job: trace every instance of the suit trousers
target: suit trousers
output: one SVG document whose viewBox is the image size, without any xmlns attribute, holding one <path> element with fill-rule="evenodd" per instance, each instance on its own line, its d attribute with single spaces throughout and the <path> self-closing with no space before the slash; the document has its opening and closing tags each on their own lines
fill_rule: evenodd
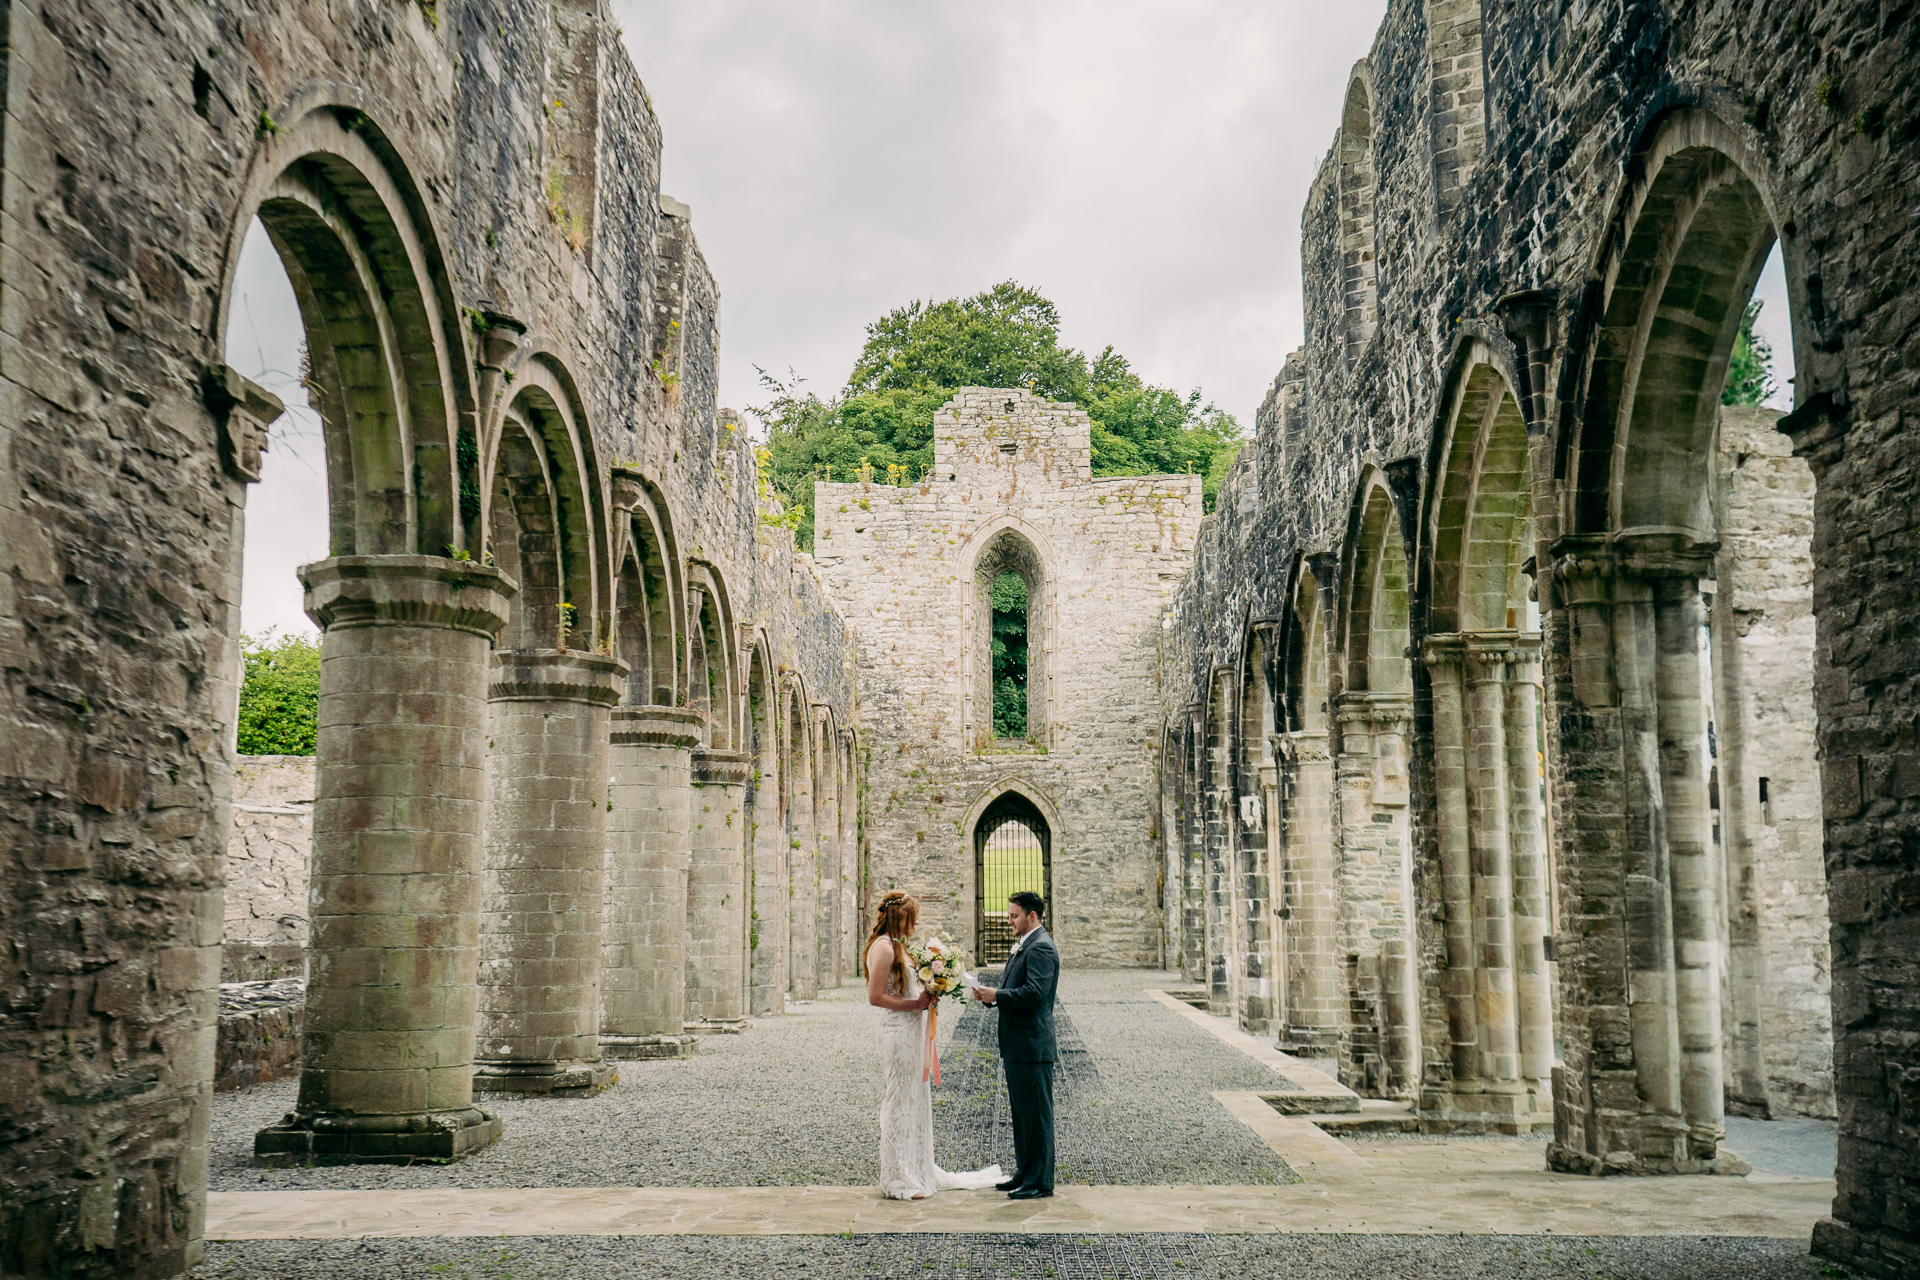
<svg viewBox="0 0 1920 1280">
<path fill-rule="evenodd" d="M 1050 1191 L 1054 1188 L 1055 1164 L 1053 1077 L 1055 1064 L 1051 1062 L 1019 1062 L 1003 1060 L 1017 1167 L 1013 1178 L 1019 1187 Z"/>
</svg>

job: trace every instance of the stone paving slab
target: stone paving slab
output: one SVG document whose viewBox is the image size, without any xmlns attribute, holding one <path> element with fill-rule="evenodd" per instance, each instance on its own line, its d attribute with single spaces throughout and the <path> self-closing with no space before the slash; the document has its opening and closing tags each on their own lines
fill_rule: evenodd
<svg viewBox="0 0 1920 1280">
<path fill-rule="evenodd" d="M 1740 1178 L 1590 1179 L 1512 1166 L 1516 1153 L 1495 1143 L 1459 1162 L 1453 1149 L 1413 1143 L 1386 1161 L 1368 1157 L 1366 1168 L 1286 1186 L 1062 1187 L 1049 1202 L 1011 1202 L 995 1192 L 948 1192 L 921 1202 L 889 1202 L 870 1189 L 840 1187 L 460 1189 L 402 1192 L 317 1190 L 211 1194 L 206 1231 L 210 1239 L 317 1239 L 553 1235 L 742 1235 L 994 1232 L 1098 1234 L 1118 1232 L 1472 1234 L 1633 1236 L 1720 1235 L 1804 1238 L 1830 1207 L 1834 1184 L 1823 1180 L 1752 1181 Z"/>
</svg>

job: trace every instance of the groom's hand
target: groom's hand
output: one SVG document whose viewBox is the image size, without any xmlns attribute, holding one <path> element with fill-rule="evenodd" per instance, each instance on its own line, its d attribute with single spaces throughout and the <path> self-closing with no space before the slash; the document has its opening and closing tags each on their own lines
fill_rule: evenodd
<svg viewBox="0 0 1920 1280">
<path fill-rule="evenodd" d="M 984 1005 L 991 1005 L 997 993 L 994 988 L 979 986 L 972 988 L 972 993 L 979 1002 Z"/>
</svg>

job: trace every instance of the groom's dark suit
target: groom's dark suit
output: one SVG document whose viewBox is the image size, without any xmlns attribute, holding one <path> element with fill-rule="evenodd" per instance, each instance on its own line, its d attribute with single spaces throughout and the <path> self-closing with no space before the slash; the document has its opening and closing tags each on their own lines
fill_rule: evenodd
<svg viewBox="0 0 1920 1280">
<path fill-rule="evenodd" d="M 1054 1182 L 1053 1071 L 1057 1056 L 1054 1016 L 1060 958 L 1045 929 L 1037 927 L 1024 937 L 1006 966 L 993 1003 L 1000 1012 L 998 1042 L 1006 1077 L 1017 1165 L 1013 1178 L 1018 1187 L 1051 1192 Z"/>
</svg>

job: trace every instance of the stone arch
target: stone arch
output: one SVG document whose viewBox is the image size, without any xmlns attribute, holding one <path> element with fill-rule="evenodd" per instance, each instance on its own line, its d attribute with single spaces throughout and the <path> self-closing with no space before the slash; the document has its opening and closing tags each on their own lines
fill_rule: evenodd
<svg viewBox="0 0 1920 1280">
<path fill-rule="evenodd" d="M 991 591 L 994 582 L 1003 571 L 1020 575 L 1028 590 L 1026 695 L 1028 739 L 1045 746 L 1051 742 L 1048 726 L 1049 691 L 1056 630 L 1053 579 L 1048 567 L 1058 562 L 1042 532 L 1016 517 L 1005 513 L 982 525 L 969 539 L 958 560 L 969 568 L 961 577 L 963 633 L 971 637 L 963 661 L 963 732 L 978 751 L 991 744 L 993 719 Z"/>
<path fill-rule="evenodd" d="M 1564 522 L 1569 533 L 1666 532 L 1703 540 L 1710 536 L 1709 477 L 1704 469 L 1726 366 L 1744 307 L 1775 242 L 1777 221 L 1759 160 L 1738 130 L 1702 108 L 1688 106 L 1655 121 L 1632 167 L 1611 234 L 1601 241 L 1593 268 L 1601 299 L 1584 344 L 1584 392 L 1577 415 L 1568 420 L 1559 467 L 1571 495 Z M 1809 368 L 1799 244 L 1786 244 L 1786 277 L 1798 368 Z"/>
<path fill-rule="evenodd" d="M 321 420 L 329 491 L 329 542 L 331 555 L 438 554 L 477 543 L 479 511 L 462 511 L 462 486 L 478 486 L 477 468 L 463 461 L 457 423 L 474 402 L 458 309 L 430 215 L 393 140 L 361 103 L 346 101 L 335 86 L 307 91 L 282 110 L 283 128 L 258 142 L 232 225 L 211 346 L 224 351 L 233 286 L 248 226 L 259 217 L 291 281 L 308 339 L 311 396 Z"/>
<path fill-rule="evenodd" d="M 1272 837 L 1277 795 L 1277 764 L 1272 747 L 1277 726 L 1277 707 L 1271 680 L 1270 655 L 1273 626 L 1249 621 L 1244 629 L 1235 687 L 1238 697 L 1234 712 L 1234 876 L 1235 956 L 1240 988 L 1234 1015 L 1245 1029 L 1263 1035 L 1271 1031 L 1275 1012 L 1270 899 L 1275 848 Z"/>
<path fill-rule="evenodd" d="M 1712 1168 L 1729 1102 L 1765 1113 L 1774 1100 L 1805 1105 L 1777 1089 L 1766 1060 L 1765 1028 L 1793 1025 L 1766 973 L 1770 955 L 1818 981 L 1830 962 L 1825 928 L 1764 939 L 1766 908 L 1750 886 L 1768 876 L 1755 847 L 1782 848 L 1778 828 L 1756 841 L 1757 814 L 1800 785 L 1799 822 L 1809 829 L 1820 819 L 1819 781 L 1804 770 L 1816 739 L 1803 723 L 1786 751 L 1780 725 L 1759 735 L 1740 636 L 1798 585 L 1810 603 L 1812 586 L 1781 581 L 1786 541 L 1761 551 L 1771 580 L 1765 607 L 1739 578 L 1751 564 L 1750 528 L 1721 525 L 1719 502 L 1739 482 L 1720 445 L 1730 411 L 1719 403 L 1742 315 L 1778 233 L 1765 162 L 1747 146 L 1746 132 L 1700 107 L 1683 107 L 1654 121 L 1633 160 L 1613 225 L 1598 252 L 1577 413 L 1566 420 L 1557 464 L 1569 491 L 1564 514 L 1569 533 L 1553 546 L 1556 602 L 1566 613 L 1572 674 L 1556 708 L 1579 714 L 1593 730 L 1559 735 L 1556 755 L 1571 800 L 1590 812 L 1600 796 L 1614 821 L 1562 832 L 1564 894 L 1618 913 L 1625 926 L 1597 962 L 1624 977 L 1619 994 L 1586 1011 L 1566 1055 L 1578 1065 L 1567 1133 L 1548 1152 L 1553 1166 L 1584 1171 L 1619 1163 L 1625 1150 L 1649 1173 Z M 1815 641 L 1809 630 L 1797 647 L 1779 643 L 1762 669 L 1770 701 L 1814 707 Z M 1788 237 L 1782 249 L 1796 355 L 1809 356 L 1800 243 Z M 1632 1083 L 1635 1108 L 1604 1111 L 1591 1103 L 1610 1075 Z M 1610 1018 L 1632 1029 L 1630 1048 L 1595 1051 L 1589 1026 Z M 1797 869 L 1772 868 L 1775 882 L 1820 874 L 1810 833 Z M 1788 1033 L 1801 1054 L 1833 1024 L 1815 1016 Z M 1754 762 L 1772 751 L 1775 793 L 1761 801 Z M 1785 458 L 1774 483 L 1814 486 L 1803 464 Z M 1749 604 L 1736 624 L 1725 606 L 1743 594 Z"/>
<path fill-rule="evenodd" d="M 783 691 L 782 823 L 787 846 L 791 890 L 789 902 L 789 990 L 796 999 L 814 999 L 819 987 L 818 955 L 821 872 L 817 846 L 817 816 L 814 792 L 815 748 L 812 706 L 804 681 L 796 674 L 790 674 Z"/>
<path fill-rule="evenodd" d="M 562 371 L 545 356 L 529 362 L 516 395 L 502 412 L 482 464 L 483 522 L 494 563 L 521 584 L 521 592 L 498 642 L 501 649 L 564 648 L 594 649 L 603 630 L 599 607 L 601 567 L 607 560 L 600 531 L 604 527 L 583 477 L 591 473 L 586 430 Z"/>
<path fill-rule="evenodd" d="M 1347 552 L 1343 557 L 1346 576 L 1337 650 L 1343 655 L 1345 666 L 1344 690 L 1403 694 L 1411 690 L 1411 668 L 1405 651 L 1409 641 L 1408 559 L 1396 502 L 1382 472 L 1370 466 L 1363 473 L 1352 508 Z"/>
<path fill-rule="evenodd" d="M 1204 777 L 1206 922 L 1209 1011 L 1222 1016 L 1233 1017 L 1239 994 L 1242 950 L 1237 875 L 1234 730 L 1238 707 L 1238 673 L 1233 665 L 1216 665 L 1208 680 L 1204 728 Z"/>
<path fill-rule="evenodd" d="M 858 749 L 857 729 L 849 726 L 839 732 L 838 844 L 840 851 L 840 886 L 843 924 L 840 965 L 843 973 L 857 977 L 861 974 L 860 940 L 864 935 L 864 920 L 868 911 L 866 896 L 868 885 L 863 849 L 860 843 Z"/>
<path fill-rule="evenodd" d="M 1413 735 L 1412 678 L 1406 653 L 1409 643 L 1408 562 L 1397 503 L 1382 471 L 1370 465 L 1364 469 L 1351 506 L 1342 571 L 1341 608 L 1335 652 L 1345 679 L 1334 697 L 1332 746 L 1339 853 L 1340 954 L 1345 958 L 1349 1044 L 1340 1066 L 1343 1083 L 1372 1096 L 1406 1097 L 1416 1092 L 1419 1081 L 1419 1009 L 1416 950 L 1412 943 L 1413 894 L 1409 748 Z"/>
<path fill-rule="evenodd" d="M 782 827 L 779 687 L 767 635 L 761 629 L 748 649 L 744 699 L 744 747 L 753 759 L 746 805 L 751 836 L 748 894 L 750 1012 L 756 1015 L 783 1011 L 786 988 L 786 929 L 789 889 L 787 847 Z"/>
<path fill-rule="evenodd" d="M 1436 633 L 1526 629 L 1529 585 L 1520 569 L 1529 555 L 1532 512 L 1528 436 L 1511 380 L 1486 345 L 1473 341 L 1458 359 L 1441 436 L 1437 439 L 1428 518 L 1430 629 Z"/>
<path fill-rule="evenodd" d="M 1377 329 L 1377 292 L 1374 223 L 1375 168 L 1371 64 L 1362 59 L 1351 73 L 1343 104 L 1338 141 L 1338 182 L 1345 350 L 1349 368 Z"/>
<path fill-rule="evenodd" d="M 819 880 L 816 968 L 822 988 L 837 985 L 843 910 L 841 852 L 838 840 L 840 786 L 837 718 L 830 705 L 820 701 L 812 706 L 812 721 L 815 745 L 813 786 L 815 821 L 814 838 Z"/>
<path fill-rule="evenodd" d="M 707 716 L 709 745 L 715 750 L 733 750 L 738 734 L 739 671 L 734 639 L 735 625 L 731 602 L 718 567 L 696 559 L 687 567 L 688 609 L 692 617 L 687 636 L 689 703 Z"/>
<path fill-rule="evenodd" d="M 465 333 L 431 217 L 398 147 L 340 84 L 310 88 L 274 113 L 285 122 L 257 141 L 230 226 L 210 344 L 224 355 L 237 274 L 249 226 L 258 218 L 287 274 L 307 339 L 309 395 L 321 419 L 328 500 L 329 558 L 301 568 L 309 614 L 324 632 L 310 869 L 311 997 L 301 1051 L 300 1110 L 256 1135 L 256 1155 L 305 1159 L 318 1132 L 353 1114 L 333 1132 L 379 1133 L 370 1143 L 393 1155 L 446 1158 L 488 1145 L 501 1132 L 498 1119 L 471 1107 L 478 962 L 472 895 L 484 866 L 479 813 L 487 802 L 484 770 L 445 767 L 486 751 L 490 664 L 487 643 L 506 619 L 516 584 L 484 563 L 455 563 L 481 543 L 480 444 L 468 427 L 475 405 Z M 236 413 L 255 414 L 257 396 L 224 365 L 213 365 L 203 389 L 221 424 L 227 470 L 250 479 L 263 441 Z M 407 904 L 370 886 L 404 876 L 419 894 Z M 420 1007 L 445 1010 L 446 1018 L 429 1029 L 411 1014 Z M 363 966 L 381 948 L 389 963 L 376 982 Z M 424 843 L 392 828 L 397 822 L 439 834 Z M 369 841 L 383 841 L 377 876 L 365 860 Z"/>
<path fill-rule="evenodd" d="M 1064 891 L 1059 878 L 1069 831 L 1053 795 L 1032 778 L 1016 774 L 1004 774 L 979 789 L 959 825 L 963 843 L 962 850 L 974 905 L 972 929 L 976 954 L 980 945 L 979 927 L 983 887 L 980 878 L 978 834 L 984 822 L 991 822 L 996 804 L 1030 811 L 1046 824 L 1048 878 L 1046 928 L 1058 941 L 1064 917 L 1057 900 Z"/>
<path fill-rule="evenodd" d="M 1342 1034 L 1335 941 L 1337 892 L 1332 829 L 1333 775 L 1331 761 L 1326 610 L 1315 556 L 1296 558 L 1280 633 L 1284 634 L 1281 732 L 1278 737 L 1280 803 L 1284 816 L 1284 881 L 1275 891 L 1281 931 L 1277 949 L 1283 958 L 1288 1024 L 1280 1029 L 1281 1043 L 1303 1057 L 1326 1059 L 1338 1056 Z M 1338 1072 L 1335 1062 L 1322 1062 L 1329 1075 Z"/>
<path fill-rule="evenodd" d="M 678 706 L 684 691 L 685 584 L 669 511 L 657 489 L 634 471 L 616 470 L 616 504 L 623 513 L 621 523 L 625 543 L 615 603 L 614 631 L 618 655 L 630 666 L 625 701 L 632 705 Z"/>
<path fill-rule="evenodd" d="M 1553 1024 L 1545 939 L 1551 927 L 1540 739 L 1541 638 L 1525 572 L 1533 537 L 1529 438 L 1505 355 L 1477 336 L 1457 347 L 1429 471 L 1423 574 L 1429 586 L 1429 628 L 1421 650 L 1432 711 L 1432 822 L 1438 854 L 1437 911 L 1442 921 L 1449 1047 L 1446 1087 L 1422 1091 L 1422 1107 L 1433 1123 L 1522 1133 L 1550 1125 Z"/>
</svg>

